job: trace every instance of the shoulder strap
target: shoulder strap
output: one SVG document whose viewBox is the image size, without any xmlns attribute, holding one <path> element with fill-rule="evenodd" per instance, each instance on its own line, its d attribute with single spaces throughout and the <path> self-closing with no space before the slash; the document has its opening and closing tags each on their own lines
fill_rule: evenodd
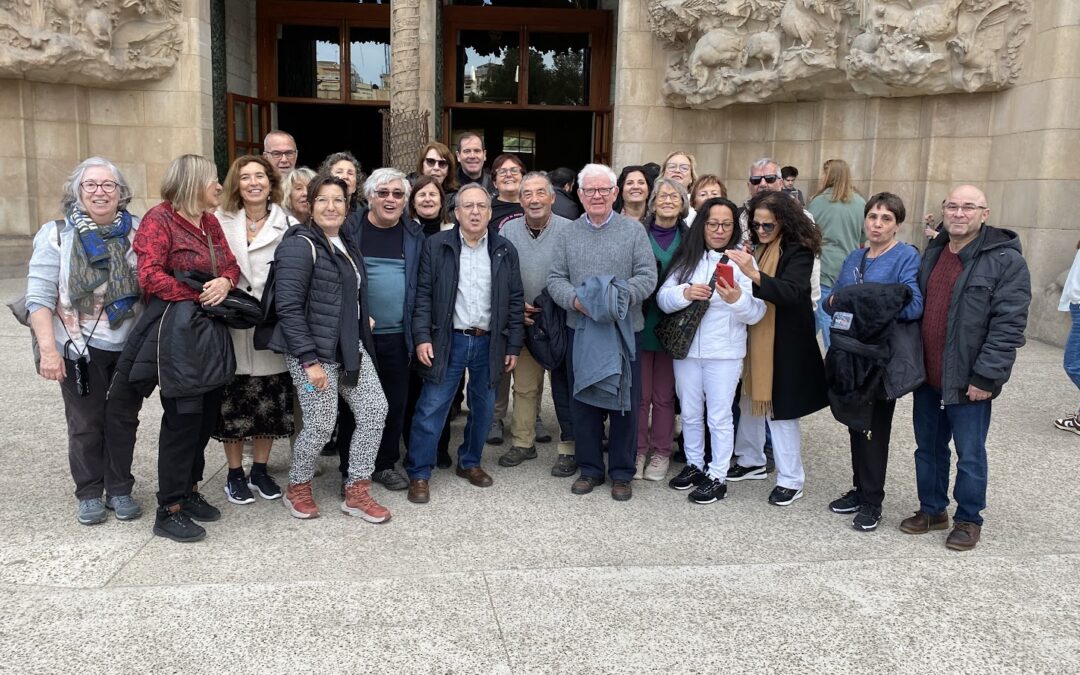
<svg viewBox="0 0 1080 675">
<path fill-rule="evenodd" d="M 310 248 L 311 246 L 313 264 L 317 259 L 317 251 L 314 242 L 308 237 L 301 234 L 296 235 L 308 241 Z"/>
<path fill-rule="evenodd" d="M 67 222 L 63 219 L 58 219 L 54 221 L 54 222 L 58 247 L 62 247 L 61 232 L 61 227 Z"/>
</svg>

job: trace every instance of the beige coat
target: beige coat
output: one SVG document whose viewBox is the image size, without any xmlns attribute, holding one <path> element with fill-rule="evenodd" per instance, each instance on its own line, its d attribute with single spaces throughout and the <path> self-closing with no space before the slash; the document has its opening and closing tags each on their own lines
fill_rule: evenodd
<svg viewBox="0 0 1080 675">
<path fill-rule="evenodd" d="M 237 288 L 259 299 L 262 295 L 276 248 L 288 228 L 297 222 L 278 205 L 273 204 L 267 220 L 251 243 L 247 242 L 245 211 L 229 213 L 219 209 L 216 214 L 227 240 L 240 268 L 241 273 Z M 235 374 L 259 376 L 281 373 L 287 371 L 282 355 L 267 350 L 255 350 L 253 343 L 254 329 L 230 329 L 237 365 Z"/>
</svg>

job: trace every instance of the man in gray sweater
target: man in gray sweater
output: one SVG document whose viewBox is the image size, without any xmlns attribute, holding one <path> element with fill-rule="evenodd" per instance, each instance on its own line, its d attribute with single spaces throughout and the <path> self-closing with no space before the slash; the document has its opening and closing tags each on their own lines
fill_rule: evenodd
<svg viewBox="0 0 1080 675">
<path fill-rule="evenodd" d="M 552 208 L 555 198 L 554 188 L 544 172 L 531 172 L 522 178 L 519 193 L 524 215 L 506 222 L 500 234 L 512 243 L 518 252 L 525 299 L 525 326 L 533 325 L 532 315 L 540 310 L 532 304 L 546 287 L 558 239 L 562 237 L 571 221 L 554 214 Z M 498 461 L 501 466 L 509 467 L 537 457 L 534 441 L 534 423 L 542 397 L 545 370 L 532 356 L 524 346 L 513 374 L 512 446 Z M 569 405 L 569 385 L 564 371 L 552 374 L 552 395 L 560 427 L 558 458 L 552 471 L 556 476 L 572 476 L 577 470 Z"/>
<path fill-rule="evenodd" d="M 612 206 L 617 195 L 616 176 L 608 166 L 589 163 L 578 175 L 579 195 L 586 210 L 584 215 L 571 223 L 557 243 L 548 277 L 548 291 L 554 301 L 567 310 L 568 337 L 567 370 L 573 393 L 575 368 L 573 360 L 575 330 L 580 322 L 589 320 L 577 295 L 577 290 L 589 277 L 609 275 L 628 283 L 631 293 L 629 312 L 635 333 L 640 333 L 644 325 L 642 303 L 656 287 L 657 271 L 653 253 L 644 227 L 638 222 L 613 212 Z M 641 386 L 641 372 L 636 350 L 631 361 L 631 411 L 607 410 L 586 404 L 571 396 L 571 410 L 580 475 L 571 488 L 574 494 L 585 495 L 605 481 L 605 467 L 601 445 L 604 414 L 610 418 L 607 472 L 613 481 L 612 498 L 624 502 L 632 497 L 631 482 L 634 472 L 639 391 Z"/>
</svg>

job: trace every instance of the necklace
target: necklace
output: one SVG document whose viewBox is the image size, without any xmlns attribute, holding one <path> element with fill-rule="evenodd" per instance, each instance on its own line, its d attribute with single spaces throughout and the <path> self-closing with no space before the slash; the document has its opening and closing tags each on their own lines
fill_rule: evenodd
<svg viewBox="0 0 1080 675">
<path fill-rule="evenodd" d="M 260 225 L 269 215 L 269 210 L 265 211 L 260 217 L 252 219 L 247 213 L 245 208 L 245 214 L 247 222 L 247 227 L 250 232 L 255 232 L 259 229 Z"/>
</svg>

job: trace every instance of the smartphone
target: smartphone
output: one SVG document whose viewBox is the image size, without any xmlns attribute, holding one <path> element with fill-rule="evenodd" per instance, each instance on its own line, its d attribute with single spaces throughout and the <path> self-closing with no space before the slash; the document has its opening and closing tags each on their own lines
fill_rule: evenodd
<svg viewBox="0 0 1080 675">
<path fill-rule="evenodd" d="M 734 287 L 735 285 L 733 269 L 728 265 L 722 262 L 717 264 L 716 273 L 716 278 L 719 283 L 719 279 L 724 279 L 728 286 Z"/>
</svg>

